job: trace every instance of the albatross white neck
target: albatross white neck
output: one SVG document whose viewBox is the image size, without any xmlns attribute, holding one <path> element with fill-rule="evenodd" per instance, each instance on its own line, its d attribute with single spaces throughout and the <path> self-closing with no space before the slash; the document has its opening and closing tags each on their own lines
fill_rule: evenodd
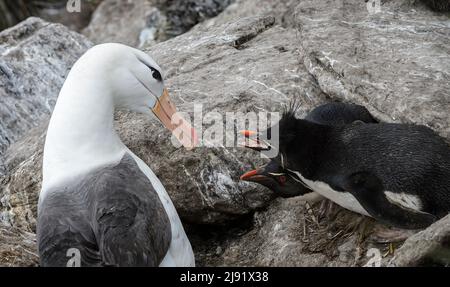
<svg viewBox="0 0 450 287">
<path fill-rule="evenodd" d="M 102 166 L 119 162 L 127 148 L 121 141 L 114 128 L 114 102 L 111 89 L 108 84 L 107 75 L 98 71 L 99 67 L 91 67 L 88 58 L 76 63 L 69 74 L 60 93 L 50 121 L 46 138 L 43 160 L 43 178 L 41 199 L 46 191 L 57 186 L 60 182 L 67 181 L 75 177 Z"/>
</svg>

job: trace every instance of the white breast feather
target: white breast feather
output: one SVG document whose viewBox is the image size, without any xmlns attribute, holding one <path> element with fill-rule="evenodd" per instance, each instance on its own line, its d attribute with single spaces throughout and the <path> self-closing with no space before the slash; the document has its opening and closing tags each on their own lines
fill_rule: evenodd
<svg viewBox="0 0 450 287">
<path fill-rule="evenodd" d="M 313 190 L 325 197 L 329 199 L 339 205 L 349 210 L 368 216 L 370 216 L 369 213 L 365 210 L 354 196 L 348 192 L 341 192 L 334 190 L 326 183 L 319 181 L 315 181 L 309 180 L 303 177 L 299 172 L 291 170 L 293 172 L 306 184 Z"/>
<path fill-rule="evenodd" d="M 166 190 L 154 173 L 142 160 L 130 151 L 128 151 L 133 157 L 144 174 L 148 177 L 159 196 L 171 223 L 172 238 L 168 252 L 162 261 L 159 266 L 162 267 L 195 267 L 195 257 L 190 242 L 185 233 L 183 226 L 175 208 Z"/>
<path fill-rule="evenodd" d="M 415 195 L 404 193 L 396 193 L 388 191 L 385 191 L 386 198 L 392 203 L 399 205 L 404 208 L 411 209 L 417 211 L 421 211 L 422 207 L 422 203 L 419 197 Z"/>
</svg>

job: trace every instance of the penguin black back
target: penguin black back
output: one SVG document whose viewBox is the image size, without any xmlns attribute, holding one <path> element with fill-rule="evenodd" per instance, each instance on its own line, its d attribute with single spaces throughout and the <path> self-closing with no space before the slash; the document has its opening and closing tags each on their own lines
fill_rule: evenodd
<svg viewBox="0 0 450 287">
<path fill-rule="evenodd" d="M 335 125 L 333 126 L 349 124 L 358 121 L 366 123 L 378 123 L 378 120 L 373 117 L 366 108 L 360 105 L 343 103 L 337 102 L 330 103 L 324 104 L 313 109 L 305 118 L 306 120 L 320 124 L 325 125 Z"/>
<path fill-rule="evenodd" d="M 447 214 L 450 210 L 450 147 L 445 141 L 429 128 L 417 125 L 380 123 L 376 124 L 353 124 L 337 126 L 322 125 L 309 121 L 297 119 L 291 114 L 285 114 L 279 123 L 280 139 L 280 151 L 285 159 L 285 168 L 293 171 L 311 188 L 344 207 L 364 214 L 368 214 L 380 220 L 403 228 L 420 228 L 428 225 L 438 218 Z M 361 185 L 355 186 L 342 184 L 349 181 L 349 177 L 356 173 L 365 173 L 377 178 L 383 187 L 376 189 L 371 184 L 367 187 Z M 394 217 L 409 211 L 410 216 L 416 218 L 412 223 Z M 373 194 L 373 199 L 367 199 L 367 195 Z M 382 198 L 384 205 L 380 205 L 380 198 Z M 390 212 L 383 212 L 388 207 Z"/>
</svg>

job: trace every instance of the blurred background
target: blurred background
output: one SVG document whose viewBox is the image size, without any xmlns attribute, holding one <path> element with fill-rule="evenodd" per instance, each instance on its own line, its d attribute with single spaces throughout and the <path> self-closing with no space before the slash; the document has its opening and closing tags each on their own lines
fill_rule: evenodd
<svg viewBox="0 0 450 287">
<path fill-rule="evenodd" d="M 39 17 L 47 21 L 60 23 L 75 31 L 80 32 L 96 43 L 109 42 L 118 42 L 138 47 L 166 40 L 184 33 L 198 23 L 215 16 L 224 10 L 224 9 L 235 0 L 80 0 L 80 12 L 69 13 L 66 8 L 68 0 L 0 0 L 0 31 L 12 26 L 31 16 Z"/>
<path fill-rule="evenodd" d="M 80 13 L 68 13 L 66 9 L 67 0 L 0 0 L 0 30 L 6 29 L 31 16 L 37 16 L 49 21 L 61 23 L 74 30 L 79 31 L 83 28 L 88 25 L 92 14 L 95 9 L 102 0 L 92 0 L 82 1 L 83 8 Z"/>
</svg>

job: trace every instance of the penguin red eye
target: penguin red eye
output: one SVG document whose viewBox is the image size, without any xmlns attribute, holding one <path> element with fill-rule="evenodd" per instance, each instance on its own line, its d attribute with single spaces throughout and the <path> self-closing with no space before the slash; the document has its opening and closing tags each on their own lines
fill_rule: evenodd
<svg viewBox="0 0 450 287">
<path fill-rule="evenodd" d="M 286 177 L 284 176 L 279 176 L 278 179 L 279 183 L 283 185 L 286 181 Z"/>
</svg>

